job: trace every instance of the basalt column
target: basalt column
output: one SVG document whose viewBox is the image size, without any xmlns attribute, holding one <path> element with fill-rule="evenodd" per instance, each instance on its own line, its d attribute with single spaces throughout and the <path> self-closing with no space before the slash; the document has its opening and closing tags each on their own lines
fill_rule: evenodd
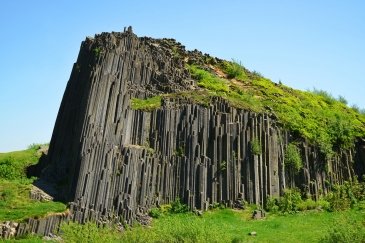
<svg viewBox="0 0 365 243">
<path fill-rule="evenodd" d="M 183 58 L 178 58 L 174 49 L 166 46 L 167 41 L 148 38 L 139 38 L 129 29 L 121 33 L 103 33 L 87 39 L 82 43 L 78 59 L 75 64 L 60 107 L 49 150 L 48 165 L 43 171 L 42 178 L 54 184 L 58 191 L 57 197 L 71 203 L 71 218 L 82 223 L 88 220 L 125 222 L 130 223 L 153 206 L 169 203 L 179 198 L 192 209 L 206 209 L 213 203 L 223 203 L 230 207 L 242 201 L 264 205 L 268 196 L 280 196 L 287 187 L 295 186 L 317 197 L 327 190 L 326 182 L 335 183 L 354 177 L 352 162 L 355 158 L 355 151 L 342 151 L 328 161 L 320 155 L 317 149 L 303 140 L 298 144 L 303 158 L 303 169 L 295 175 L 288 173 L 285 164 L 284 155 L 287 144 L 293 140 L 292 135 L 278 124 L 274 115 L 233 108 L 222 98 L 212 98 L 208 105 L 201 105 L 179 94 L 186 91 L 193 93 L 199 89 L 186 68 Z M 161 106 L 152 110 L 136 110 L 131 108 L 131 99 L 136 98 L 144 99 L 162 94 Z M 260 151 L 253 151 L 252 144 L 260 146 Z"/>
</svg>

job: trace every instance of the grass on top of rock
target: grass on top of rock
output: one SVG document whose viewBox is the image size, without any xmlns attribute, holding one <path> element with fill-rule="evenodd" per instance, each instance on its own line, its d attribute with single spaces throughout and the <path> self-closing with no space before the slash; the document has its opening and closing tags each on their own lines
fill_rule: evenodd
<svg viewBox="0 0 365 243">
<path fill-rule="evenodd" d="M 257 112 L 267 111 L 275 114 L 280 122 L 288 129 L 304 138 L 308 139 L 312 143 L 319 146 L 321 152 L 329 158 L 339 149 L 346 149 L 352 147 L 356 138 L 365 136 L 365 116 L 359 113 L 359 109 L 349 108 L 342 98 L 336 99 L 327 92 L 319 90 L 307 91 L 302 91 L 293 89 L 281 84 L 277 84 L 255 72 L 251 72 L 246 69 L 236 62 L 223 61 L 215 66 L 209 65 L 200 66 L 192 65 L 186 65 L 192 76 L 197 80 L 199 86 L 209 91 L 211 96 L 218 96 L 224 98 L 234 107 L 248 109 Z M 226 74 L 223 78 L 221 73 Z"/>
<path fill-rule="evenodd" d="M 31 186 L 31 180 L 24 179 L 22 180 L 6 180 L 0 179 L 0 222 L 10 220 L 17 221 L 21 221 L 27 218 L 34 217 L 41 217 L 46 215 L 50 213 L 62 212 L 66 210 L 66 205 L 60 202 L 43 202 L 32 200 L 29 197 Z"/>
<path fill-rule="evenodd" d="M 135 110 L 151 111 L 156 109 L 160 107 L 161 105 L 162 97 L 160 96 L 154 96 L 146 99 L 132 98 L 131 103 L 131 108 Z"/>
<path fill-rule="evenodd" d="M 20 221 L 30 217 L 40 217 L 52 212 L 61 212 L 66 210 L 66 205 L 59 202 L 41 202 L 33 200 L 29 198 L 32 183 L 35 178 L 27 178 L 25 171 L 27 167 L 37 163 L 41 155 L 41 150 L 45 148 L 48 145 L 32 145 L 27 149 L 22 151 L 18 151 L 6 153 L 0 153 L 0 222 L 8 220 Z"/>
<path fill-rule="evenodd" d="M 0 153 L 0 178 L 5 179 L 20 179 L 25 177 L 25 173 L 26 167 L 37 163 L 41 155 L 40 149 L 48 145 L 35 144 L 31 144 L 28 149 L 24 150 L 5 153 Z"/>
</svg>

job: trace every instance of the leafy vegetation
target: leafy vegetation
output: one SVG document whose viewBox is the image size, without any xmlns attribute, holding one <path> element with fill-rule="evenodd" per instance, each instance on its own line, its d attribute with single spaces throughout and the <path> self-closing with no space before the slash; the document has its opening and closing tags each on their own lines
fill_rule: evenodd
<svg viewBox="0 0 365 243">
<path fill-rule="evenodd" d="M 178 197 L 175 201 L 171 202 L 171 204 L 163 205 L 159 207 L 152 208 L 149 212 L 149 215 L 154 218 L 159 218 L 164 215 L 182 213 L 186 213 L 190 210 L 189 209 L 187 205 L 182 203 Z"/>
<path fill-rule="evenodd" d="M 95 57 L 99 57 L 102 53 L 103 52 L 101 47 L 96 47 L 92 50 L 95 56 Z"/>
<path fill-rule="evenodd" d="M 365 182 L 359 182 L 355 179 L 354 181 L 350 182 L 346 181 L 343 185 L 336 185 L 332 186 L 331 191 L 325 196 L 325 200 L 329 202 L 330 205 L 329 210 L 334 211 L 338 211 L 345 210 L 349 208 L 357 207 L 360 203 L 361 206 L 365 201 Z"/>
<path fill-rule="evenodd" d="M 253 139 L 250 143 L 250 149 L 252 154 L 254 155 L 258 155 L 262 153 L 262 147 L 259 140 L 257 139 Z"/>
<path fill-rule="evenodd" d="M 275 212 L 290 213 L 297 212 L 299 209 L 299 205 L 303 202 L 302 200 L 300 191 L 298 189 L 294 188 L 295 189 L 286 189 L 283 196 L 279 198 L 268 198 L 266 206 L 266 210 L 270 212 Z"/>
<path fill-rule="evenodd" d="M 160 107 L 162 99 L 161 96 L 153 96 L 153 97 L 145 99 L 143 99 L 133 98 L 131 101 L 131 108 L 135 110 L 139 110 L 150 111 L 154 110 Z"/>
<path fill-rule="evenodd" d="M 295 144 L 293 143 L 289 143 L 286 148 L 284 158 L 285 164 L 288 168 L 293 170 L 295 171 L 299 171 L 303 166 L 302 160 L 301 157 L 299 150 Z"/>
<path fill-rule="evenodd" d="M 30 217 L 39 217 L 54 212 L 62 212 L 66 210 L 66 205 L 59 202 L 42 202 L 31 200 L 29 197 L 32 183 L 34 179 L 27 178 L 25 173 L 26 167 L 37 163 L 41 154 L 39 150 L 43 145 L 33 144 L 26 150 L 0 154 L 0 221 L 13 220 L 20 221 Z"/>
<path fill-rule="evenodd" d="M 308 210 L 317 209 L 325 210 L 330 212 L 337 211 L 342 211 L 356 208 L 365 209 L 365 182 L 359 182 L 355 179 L 351 182 L 346 182 L 341 185 L 332 185 L 332 191 L 317 201 L 313 201 L 310 197 L 304 200 L 303 199 L 300 190 L 295 188 L 291 189 L 286 189 L 283 196 L 278 198 L 268 197 L 266 205 L 266 210 L 270 212 L 279 213 L 295 213 L 295 212 Z"/>
</svg>

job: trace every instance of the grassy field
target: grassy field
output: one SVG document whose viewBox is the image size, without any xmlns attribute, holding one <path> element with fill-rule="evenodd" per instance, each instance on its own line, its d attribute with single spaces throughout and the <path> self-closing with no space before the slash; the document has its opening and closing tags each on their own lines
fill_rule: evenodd
<svg viewBox="0 0 365 243">
<path fill-rule="evenodd" d="M 334 212 L 314 211 L 285 215 L 270 214 L 266 219 L 258 220 L 250 219 L 251 211 L 247 210 L 244 211 L 240 210 L 225 209 L 209 211 L 205 213 L 201 216 L 197 216 L 191 213 L 173 214 L 169 214 L 153 220 L 152 225 L 147 227 L 137 226 L 133 227 L 122 233 L 112 228 L 97 228 L 92 222 L 85 225 L 71 224 L 62 226 L 62 237 L 65 242 L 177 242 L 360 242 L 365 239 L 365 210 L 354 209 L 340 212 Z M 20 241 L 24 242 L 43 242 L 40 238 L 32 236 Z M 255 231 L 258 235 L 250 237 L 249 233 Z"/>
<path fill-rule="evenodd" d="M 327 235 L 336 224 L 343 224 L 351 221 L 360 222 L 365 220 L 365 212 L 361 211 L 351 210 L 344 212 L 331 213 L 327 212 L 306 212 L 290 215 L 283 216 L 275 215 L 269 215 L 267 219 L 261 220 L 252 220 L 248 218 L 247 212 L 237 211 L 225 209 L 205 213 L 202 217 L 186 214 L 180 214 L 163 217 L 154 221 L 151 228 L 145 229 L 140 228 L 134 229 L 128 232 L 120 238 L 126 242 L 157 242 L 161 241 L 168 242 L 319 242 Z M 249 233 L 254 231 L 257 232 L 257 236 L 250 236 Z"/>
<path fill-rule="evenodd" d="M 9 220 L 20 221 L 30 217 L 40 217 L 53 212 L 61 212 L 66 210 L 66 205 L 59 202 L 41 202 L 29 199 L 29 195 L 32 183 L 35 178 L 27 178 L 25 171 L 28 166 L 37 163 L 41 155 L 40 149 L 44 149 L 45 145 L 31 145 L 27 150 L 4 153 L 0 153 L 0 222 Z"/>
</svg>

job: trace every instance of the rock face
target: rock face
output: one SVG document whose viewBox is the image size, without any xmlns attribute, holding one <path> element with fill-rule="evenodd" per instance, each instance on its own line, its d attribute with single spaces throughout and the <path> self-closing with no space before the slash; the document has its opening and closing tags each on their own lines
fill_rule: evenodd
<svg viewBox="0 0 365 243">
<path fill-rule="evenodd" d="M 71 219 L 81 222 L 92 220 L 100 222 L 123 222 L 130 223 L 155 205 L 168 203 L 179 198 L 192 209 L 204 210 L 214 203 L 223 203 L 231 207 L 238 200 L 264 205 L 268 196 L 280 196 L 285 188 L 296 186 L 315 197 L 327 191 L 328 184 L 341 182 L 354 177 L 353 162 L 360 164 L 363 155 L 355 155 L 357 150 L 340 151 L 330 162 L 322 158 L 317 148 L 310 146 L 303 140 L 300 146 L 304 166 L 298 174 L 288 172 L 284 166 L 284 148 L 293 138 L 291 134 L 279 126 L 271 114 L 260 114 L 234 108 L 219 98 L 212 99 L 208 106 L 199 105 L 179 96 L 163 98 L 161 107 L 152 111 L 132 110 L 131 98 L 145 98 L 164 93 L 173 93 L 195 89 L 194 83 L 181 58 L 175 58 L 176 54 L 167 45 L 172 42 L 184 51 L 184 47 L 169 39 L 138 38 L 129 28 L 121 33 L 103 33 L 92 38 L 87 38 L 82 44 L 78 59 L 75 64 L 62 101 L 53 133 L 48 155 L 49 165 L 43 171 L 42 178 L 55 184 L 59 191 L 57 197 L 70 203 Z M 260 144 L 261 152 L 254 154 L 250 146 L 254 143 Z M 200 53 L 196 52 L 187 52 L 192 58 Z"/>
<path fill-rule="evenodd" d="M 70 214 L 67 212 L 64 213 L 59 213 L 47 216 L 43 218 L 35 219 L 31 218 L 19 223 L 10 221 L 5 221 L 7 222 L 0 223 L 0 238 L 8 239 L 12 237 L 22 236 L 28 234 L 34 233 L 35 234 L 47 236 L 53 236 L 53 233 L 58 233 L 61 222 L 68 221 Z"/>
</svg>

